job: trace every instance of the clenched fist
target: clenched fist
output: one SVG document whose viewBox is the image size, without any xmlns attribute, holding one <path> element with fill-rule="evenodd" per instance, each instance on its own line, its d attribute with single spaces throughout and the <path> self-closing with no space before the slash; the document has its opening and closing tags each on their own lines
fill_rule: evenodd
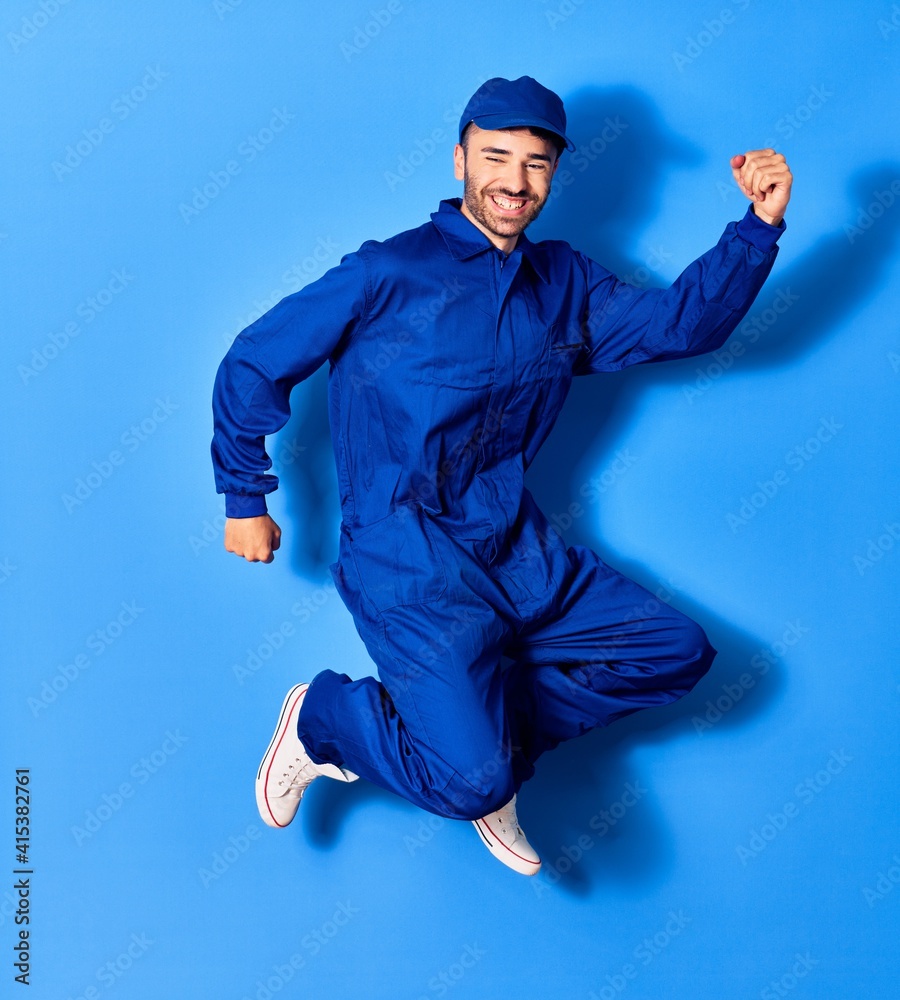
<svg viewBox="0 0 900 1000">
<path fill-rule="evenodd" d="M 280 546 L 281 530 L 269 515 L 244 518 L 226 518 L 224 542 L 226 550 L 244 558 L 248 561 L 269 563 L 273 561 L 275 552 Z"/>
<path fill-rule="evenodd" d="M 754 202 L 753 209 L 755 214 L 770 224 L 779 226 L 790 198 L 792 175 L 783 155 L 770 148 L 757 150 L 752 150 L 733 156 L 730 161 L 734 178 L 744 195 Z"/>
</svg>

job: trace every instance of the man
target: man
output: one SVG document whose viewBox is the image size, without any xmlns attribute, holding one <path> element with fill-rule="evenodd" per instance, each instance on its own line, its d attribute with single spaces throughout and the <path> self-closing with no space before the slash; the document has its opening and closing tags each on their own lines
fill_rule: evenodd
<svg viewBox="0 0 900 1000">
<path fill-rule="evenodd" d="M 239 335 L 221 365 L 215 382 L 212 454 L 218 492 L 226 493 L 226 549 L 250 561 L 271 562 L 281 533 L 268 514 L 264 495 L 277 487 L 264 441 L 288 421 L 290 390 L 329 360 L 328 404 L 342 510 L 338 560 L 329 568 L 379 674 L 356 681 L 327 667 L 288 692 L 255 782 L 259 814 L 273 828 L 289 825 L 310 782 L 321 775 L 348 782 L 362 776 L 440 816 L 472 821 L 493 855 L 516 871 L 535 875 L 541 863 L 516 820 L 516 795 L 541 753 L 568 739 L 646 707 L 670 703 L 690 691 L 717 655 L 701 627 L 671 606 L 646 616 L 639 609 L 658 606 L 647 592 L 581 545 L 567 547 L 524 487 L 524 473 L 555 423 L 574 376 L 616 371 L 629 365 L 691 356 L 720 348 L 749 308 L 774 263 L 792 179 L 783 156 L 768 148 L 731 159 L 734 178 L 751 203 L 742 221 L 729 223 L 716 246 L 688 267 L 669 289 L 636 290 L 564 241 L 531 242 L 523 232 L 544 208 L 562 151 L 572 150 L 562 100 L 530 77 L 489 79 L 472 97 L 462 116 L 453 163 L 464 197 L 443 200 L 429 222 L 383 241 L 368 240 L 315 282 L 288 296 Z"/>
</svg>

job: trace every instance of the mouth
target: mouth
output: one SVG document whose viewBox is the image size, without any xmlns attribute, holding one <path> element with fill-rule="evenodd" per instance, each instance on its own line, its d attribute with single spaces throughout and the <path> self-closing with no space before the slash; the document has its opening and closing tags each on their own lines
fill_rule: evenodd
<svg viewBox="0 0 900 1000">
<path fill-rule="evenodd" d="M 489 196 L 494 207 L 502 216 L 515 217 L 522 215 L 526 211 L 528 204 L 528 199 L 515 199 L 493 194 Z"/>
</svg>

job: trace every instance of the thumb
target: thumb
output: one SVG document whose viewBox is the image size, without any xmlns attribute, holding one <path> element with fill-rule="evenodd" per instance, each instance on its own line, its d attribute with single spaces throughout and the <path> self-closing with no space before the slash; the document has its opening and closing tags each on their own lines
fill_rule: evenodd
<svg viewBox="0 0 900 1000">
<path fill-rule="evenodd" d="M 740 168 L 744 164 L 746 157 L 742 154 L 738 154 L 731 157 L 730 164 L 732 169 L 736 169 Z"/>
</svg>

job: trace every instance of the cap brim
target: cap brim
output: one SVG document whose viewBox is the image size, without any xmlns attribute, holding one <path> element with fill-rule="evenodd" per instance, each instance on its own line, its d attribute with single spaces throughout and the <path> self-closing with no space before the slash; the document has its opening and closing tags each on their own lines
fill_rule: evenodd
<svg viewBox="0 0 900 1000">
<path fill-rule="evenodd" d="M 480 128 L 486 130 L 496 130 L 519 126 L 531 126 L 543 128 L 556 134 L 564 141 L 566 149 L 573 152 L 576 146 L 570 139 L 547 120 L 526 112 L 499 112 L 495 113 L 477 116 L 471 120 Z"/>
</svg>

